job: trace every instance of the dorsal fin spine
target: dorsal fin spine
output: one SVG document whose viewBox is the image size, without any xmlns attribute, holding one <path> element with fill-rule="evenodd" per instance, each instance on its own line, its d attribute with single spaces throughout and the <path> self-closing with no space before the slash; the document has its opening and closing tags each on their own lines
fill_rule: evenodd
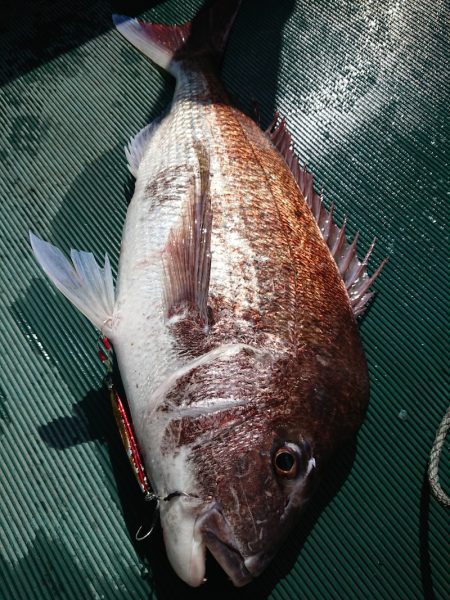
<svg viewBox="0 0 450 600">
<path fill-rule="evenodd" d="M 330 249 L 331 253 L 335 259 L 335 260 L 339 259 L 340 253 L 345 240 L 345 234 L 347 222 L 347 216 L 345 216 L 341 228 L 337 228 L 338 234 L 334 246 Z"/>
<path fill-rule="evenodd" d="M 351 244 L 345 248 L 343 258 L 339 266 L 339 270 L 345 282 L 345 275 L 356 253 L 356 248 L 357 242 L 361 233 L 357 232 Z"/>
<path fill-rule="evenodd" d="M 331 230 L 331 227 L 333 219 L 334 204 L 332 202 L 330 205 L 330 209 L 326 219 L 326 223 L 323 232 L 323 236 L 325 241 L 328 242 Z"/>
<path fill-rule="evenodd" d="M 292 173 L 302 194 L 316 221 L 324 239 L 335 261 L 348 293 L 350 302 L 355 316 L 362 315 L 373 293 L 368 291 L 370 287 L 377 278 L 386 263 L 386 258 L 370 277 L 367 272 L 367 265 L 374 248 L 375 240 L 371 244 L 365 257 L 361 262 L 358 258 L 356 248 L 359 237 L 359 231 L 351 243 L 346 240 L 346 231 L 347 217 L 344 218 L 342 226 L 339 228 L 334 221 L 334 206 L 332 202 L 328 211 L 325 207 L 322 196 L 315 192 L 313 176 L 305 167 L 302 168 L 293 148 L 291 136 L 287 128 L 285 118 L 279 119 L 279 113 L 275 113 L 274 118 L 265 132 L 281 154 Z"/>
</svg>

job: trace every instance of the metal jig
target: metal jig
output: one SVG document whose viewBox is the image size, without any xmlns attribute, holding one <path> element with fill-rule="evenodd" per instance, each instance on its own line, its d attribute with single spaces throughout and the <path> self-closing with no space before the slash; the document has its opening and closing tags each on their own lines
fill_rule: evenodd
<svg viewBox="0 0 450 600">
<path fill-rule="evenodd" d="M 151 488 L 145 470 L 143 462 L 134 433 L 132 421 L 125 398 L 122 398 L 118 391 L 114 382 L 113 371 L 113 351 L 108 339 L 105 337 L 100 337 L 97 341 L 97 349 L 99 358 L 106 368 L 105 384 L 109 395 L 114 415 L 124 447 L 134 474 L 141 490 L 145 496 L 146 501 L 155 499 L 159 500 Z"/>
<path fill-rule="evenodd" d="M 121 397 L 114 383 L 113 370 L 113 351 L 108 339 L 105 337 L 99 337 L 97 341 L 97 350 L 100 360 L 106 368 L 105 383 L 110 399 L 114 415 L 124 447 L 134 474 L 140 488 L 144 495 L 145 500 L 149 502 L 156 501 L 156 503 L 149 529 L 145 534 L 140 535 L 143 525 L 140 526 L 135 535 L 136 541 L 142 541 L 148 538 L 155 528 L 159 515 L 160 501 L 169 501 L 176 497 L 182 496 L 189 497 L 196 497 L 184 492 L 176 491 L 170 493 L 164 498 L 156 495 L 152 489 L 147 478 L 143 462 L 134 433 L 132 422 L 126 402 L 126 399 Z"/>
</svg>

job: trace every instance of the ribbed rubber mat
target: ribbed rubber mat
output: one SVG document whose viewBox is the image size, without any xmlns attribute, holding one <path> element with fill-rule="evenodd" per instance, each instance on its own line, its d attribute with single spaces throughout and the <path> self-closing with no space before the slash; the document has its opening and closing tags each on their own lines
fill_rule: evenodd
<svg viewBox="0 0 450 600">
<path fill-rule="evenodd" d="M 111 29 L 109 2 L 7 3 L 0 27 L 0 185 L 0 332 L 0 503 L 0 597 L 17 599 L 208 598 L 221 592 L 235 598 L 448 598 L 450 594 L 450 513 L 429 496 L 424 473 L 435 432 L 449 402 L 449 278 L 450 9 L 443 0 L 417 0 L 350 2 L 257 0 L 244 2 L 224 62 L 224 80 L 239 104 L 250 111 L 253 98 L 260 103 L 264 125 L 277 107 L 287 119 L 300 157 L 308 163 L 327 202 L 334 201 L 339 220 L 348 213 L 350 232 L 360 229 L 362 253 L 377 235 L 374 266 L 387 254 L 389 262 L 377 284 L 378 294 L 361 325 L 371 373 L 371 405 L 355 449 L 344 449 L 299 527 L 263 577 L 246 588 L 235 591 L 211 560 L 204 588 L 191 590 L 178 580 L 167 563 L 159 530 L 146 543 L 134 544 L 134 533 L 150 518 L 125 459 L 102 385 L 102 370 L 95 353 L 96 332 L 50 285 L 35 263 L 26 237 L 29 229 L 67 250 L 71 247 L 93 250 L 100 258 L 106 249 L 116 266 L 126 206 L 133 185 L 124 160 L 122 145 L 169 103 L 174 84 Z M 191 17 L 201 2 L 168 1 L 163 3 L 114 3 L 118 13 L 142 12 L 157 22 L 179 22 Z M 441 461 L 442 485 L 450 489 L 450 455 L 447 441 Z"/>
</svg>

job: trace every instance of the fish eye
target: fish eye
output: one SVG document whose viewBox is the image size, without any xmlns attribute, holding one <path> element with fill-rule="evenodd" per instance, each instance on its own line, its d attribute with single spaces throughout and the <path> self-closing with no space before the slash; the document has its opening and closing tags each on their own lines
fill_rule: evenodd
<svg viewBox="0 0 450 600">
<path fill-rule="evenodd" d="M 278 449 L 275 453 L 273 459 L 273 464 L 275 472 L 278 476 L 289 479 L 293 479 L 297 476 L 299 464 L 299 460 L 298 455 L 294 448 L 287 445 Z"/>
</svg>

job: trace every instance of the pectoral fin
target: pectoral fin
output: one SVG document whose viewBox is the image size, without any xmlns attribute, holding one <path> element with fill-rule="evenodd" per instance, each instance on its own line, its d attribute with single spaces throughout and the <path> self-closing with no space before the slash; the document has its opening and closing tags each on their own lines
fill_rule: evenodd
<svg viewBox="0 0 450 600">
<path fill-rule="evenodd" d="M 179 225 L 171 231 L 165 251 L 166 287 L 165 291 L 167 316 L 172 316 L 181 307 L 188 308 L 190 313 L 195 313 L 206 326 L 208 322 L 208 312 L 207 308 L 211 263 L 211 237 L 212 219 L 211 200 L 209 192 L 209 159 L 203 146 L 196 144 L 195 148 L 198 164 L 193 180 L 191 193 L 186 211 Z"/>
<path fill-rule="evenodd" d="M 53 283 L 89 320 L 94 326 L 106 335 L 110 336 L 112 332 L 112 320 L 114 308 L 114 287 L 110 263 L 106 253 L 104 268 L 99 267 L 92 253 L 81 251 L 71 250 L 71 262 L 65 257 L 61 250 L 51 244 L 40 239 L 30 232 L 30 240 L 33 251 L 38 262 Z"/>
</svg>

